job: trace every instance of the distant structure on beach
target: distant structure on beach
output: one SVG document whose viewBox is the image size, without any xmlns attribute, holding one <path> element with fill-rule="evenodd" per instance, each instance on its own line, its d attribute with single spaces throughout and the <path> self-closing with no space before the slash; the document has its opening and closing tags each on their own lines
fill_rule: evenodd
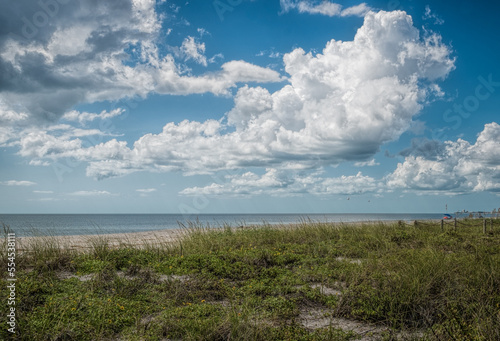
<svg viewBox="0 0 500 341">
<path fill-rule="evenodd" d="M 494 209 L 490 212 L 486 211 L 471 211 L 471 212 L 464 210 L 460 212 L 457 212 L 456 215 L 457 217 L 461 215 L 470 218 L 479 218 L 479 219 L 488 217 L 489 218 L 498 218 L 500 215 L 500 208 L 498 209 Z"/>
</svg>

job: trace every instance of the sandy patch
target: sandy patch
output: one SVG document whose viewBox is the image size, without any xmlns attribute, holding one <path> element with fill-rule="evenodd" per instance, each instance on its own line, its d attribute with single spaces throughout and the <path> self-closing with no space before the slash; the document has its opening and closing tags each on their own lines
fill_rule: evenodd
<svg viewBox="0 0 500 341">
<path fill-rule="evenodd" d="M 362 261 L 361 259 L 352 259 L 344 257 L 336 257 L 335 260 L 341 262 L 347 262 L 351 264 L 355 264 L 359 265 L 363 262 Z"/>
<path fill-rule="evenodd" d="M 99 245 L 105 242 L 111 247 L 128 246 L 140 248 L 150 246 L 158 246 L 172 244 L 180 240 L 187 231 L 180 229 L 168 229 L 162 230 L 144 232 L 111 234 L 93 235 L 50 236 L 22 237 L 17 237 L 16 240 L 19 251 L 25 251 L 29 250 L 31 245 L 43 244 L 56 246 L 64 248 L 84 251 L 92 249 L 95 245 Z"/>
<path fill-rule="evenodd" d="M 327 287 L 321 284 L 312 284 L 311 287 L 313 289 L 319 289 L 321 293 L 321 294 L 329 296 L 340 296 L 342 295 L 342 291 L 335 289 Z"/>
<path fill-rule="evenodd" d="M 179 281 L 182 283 L 184 283 L 190 280 L 190 277 L 187 275 L 160 275 L 159 281 Z"/>
<path fill-rule="evenodd" d="M 77 275 L 68 271 L 56 272 L 57 279 L 64 280 L 72 278 L 76 278 L 80 281 L 84 282 L 92 280 L 96 275 L 95 273 L 88 274 L 84 275 Z M 159 275 L 157 280 L 161 282 L 174 281 L 179 281 L 182 283 L 187 283 L 191 278 L 187 275 Z M 128 280 L 133 280 L 141 277 L 139 274 L 135 275 L 128 274 L 123 271 L 117 271 L 116 274 L 117 276 Z M 155 276 L 155 273 L 151 273 L 152 276 Z"/>
<path fill-rule="evenodd" d="M 315 308 L 313 309 L 303 309 L 299 316 L 299 322 L 303 327 L 311 330 L 331 327 L 336 329 L 340 329 L 346 332 L 351 331 L 363 337 L 359 340 L 365 341 L 380 340 L 380 334 L 388 330 L 388 329 L 380 326 L 376 326 L 371 324 L 358 321 L 335 317 L 331 317 L 331 311 L 323 308 Z"/>
<path fill-rule="evenodd" d="M 229 300 L 225 299 L 218 301 L 208 301 L 205 303 L 215 305 L 222 305 L 220 306 L 227 308 L 225 307 L 230 307 L 231 304 Z"/>
<path fill-rule="evenodd" d="M 74 274 L 73 273 L 64 271 L 65 272 L 59 272 L 55 275 L 61 280 L 63 280 L 72 278 L 76 278 L 80 281 L 84 282 L 89 281 L 93 278 L 94 275 L 92 274 L 88 274 L 79 276 Z"/>
</svg>

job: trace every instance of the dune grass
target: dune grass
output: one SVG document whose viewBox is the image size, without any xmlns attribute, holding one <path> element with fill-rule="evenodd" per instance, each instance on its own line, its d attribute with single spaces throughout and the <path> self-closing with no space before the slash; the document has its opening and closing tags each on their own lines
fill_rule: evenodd
<svg viewBox="0 0 500 341">
<path fill-rule="evenodd" d="M 493 229 L 484 235 L 476 220 L 465 220 L 456 231 L 449 225 L 442 232 L 438 223 L 420 224 L 416 227 L 395 223 L 379 223 L 355 225 L 321 223 L 309 221 L 294 225 L 209 229 L 195 224 L 188 227 L 182 239 L 174 244 L 110 247 L 105 237 L 93 238 L 88 252 L 78 252 L 63 248 L 49 236 L 32 244 L 27 251 L 17 255 L 17 339 L 22 340 L 354 340 L 363 338 L 367 340 L 500 340 L 500 221 L 494 221 Z M 334 321 L 355 321 L 382 328 L 373 333 L 340 328 Z M 313 311 L 326 313 L 330 324 L 318 325 L 303 323 Z M 7 259 L 3 247 L 0 257 L 1 267 L 6 270 Z M 3 339 L 13 338 L 3 326 L 0 335 Z M 0 316 L 6 316 L 7 304 L 0 304 Z M 8 285 L 4 271 L 1 286 Z"/>
</svg>

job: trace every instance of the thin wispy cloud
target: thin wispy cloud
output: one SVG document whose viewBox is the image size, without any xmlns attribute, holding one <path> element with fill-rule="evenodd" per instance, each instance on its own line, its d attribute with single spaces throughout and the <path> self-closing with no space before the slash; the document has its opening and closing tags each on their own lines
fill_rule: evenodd
<svg viewBox="0 0 500 341">
<path fill-rule="evenodd" d="M 70 121 L 79 122 L 80 124 L 84 124 L 98 119 L 102 120 L 109 119 L 116 117 L 122 114 L 125 110 L 122 108 L 118 108 L 109 112 L 104 110 L 98 114 L 95 113 L 81 112 L 74 110 L 65 113 L 62 117 L 63 120 Z"/>
<path fill-rule="evenodd" d="M 188 36 L 183 42 L 180 48 L 180 53 L 187 61 L 192 60 L 199 64 L 204 65 L 202 66 L 207 66 L 207 60 L 205 54 L 205 43 L 197 42 L 194 37 Z"/>
<path fill-rule="evenodd" d="M 380 163 L 376 162 L 375 159 L 371 159 L 370 161 L 359 162 L 355 162 L 354 165 L 357 167 L 371 167 L 380 165 Z"/>
<path fill-rule="evenodd" d="M 6 181 L 2 181 L 1 180 L 0 185 L 9 186 L 19 186 L 23 187 L 32 186 L 36 185 L 36 183 L 31 181 L 21 180 L 10 180 Z"/>
<path fill-rule="evenodd" d="M 62 200 L 59 198 L 47 197 L 43 197 L 41 198 L 32 198 L 28 199 L 28 201 L 43 202 L 58 202 Z"/>
<path fill-rule="evenodd" d="M 442 25 L 445 23 L 443 19 L 433 12 L 431 10 L 429 5 L 426 5 L 425 10 L 425 14 L 424 12 L 423 19 L 425 20 L 434 21 L 432 22 L 436 25 Z"/>
<path fill-rule="evenodd" d="M 107 191 L 97 190 L 92 190 L 90 191 L 78 191 L 70 193 L 68 194 L 71 196 L 84 197 L 103 196 L 112 196 L 117 194 L 113 194 Z"/>
<path fill-rule="evenodd" d="M 157 189 L 153 188 L 150 188 L 146 189 L 138 189 L 136 190 L 137 192 L 146 194 L 147 193 L 152 193 L 157 191 Z"/>
<path fill-rule="evenodd" d="M 331 17 L 337 16 L 341 17 L 352 16 L 357 16 L 362 17 L 372 9 L 365 3 L 345 8 L 341 5 L 336 3 L 325 0 L 324 1 L 304 0 L 280 0 L 281 7 L 283 14 L 292 10 L 296 10 L 300 13 L 317 14 L 325 15 Z"/>
</svg>

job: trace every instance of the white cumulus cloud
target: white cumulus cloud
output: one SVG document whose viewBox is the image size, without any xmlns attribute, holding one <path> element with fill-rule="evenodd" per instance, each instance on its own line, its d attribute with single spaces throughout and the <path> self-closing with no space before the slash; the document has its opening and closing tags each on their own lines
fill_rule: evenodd
<svg viewBox="0 0 500 341">
<path fill-rule="evenodd" d="M 439 80 L 445 78 L 454 67 L 451 51 L 436 34 L 422 37 L 409 15 L 401 11 L 387 12 L 367 13 L 363 25 L 357 32 L 353 41 L 329 41 L 321 53 L 314 54 L 298 48 L 284 55 L 283 60 L 289 83 L 275 92 L 259 87 L 244 86 L 236 92 L 234 108 L 221 120 L 208 120 L 204 122 L 188 121 L 166 124 L 159 134 L 146 134 L 131 145 L 115 139 L 85 148 L 81 140 L 67 137 L 56 137 L 47 133 L 32 133 L 21 138 L 21 155 L 41 158 L 73 157 L 89 163 L 86 174 L 99 179 L 123 175 L 142 170 L 161 172 L 178 170 L 187 174 L 208 173 L 224 169 L 234 169 L 250 167 L 307 169 L 349 161 L 369 163 L 382 144 L 396 139 L 412 126 L 413 118 L 418 114 Z M 270 81 L 280 79 L 276 72 L 241 61 L 232 61 L 222 65 L 222 71 L 216 76 L 222 92 L 234 78 L 250 82 L 258 80 Z M 176 89 L 192 93 L 204 88 L 202 78 L 186 80 L 174 75 Z M 163 81 L 169 78 L 170 73 L 163 75 L 161 71 L 156 76 Z M 206 78 L 213 85 L 214 78 Z"/>
<path fill-rule="evenodd" d="M 483 191 L 500 192 L 500 127 L 498 123 L 493 122 L 486 125 L 474 144 L 462 139 L 455 141 L 447 141 L 443 143 L 431 144 L 427 143 L 427 146 L 435 146 L 433 151 L 426 148 L 424 154 L 420 148 L 413 148 L 418 154 L 406 156 L 404 162 L 398 164 L 397 168 L 388 178 L 387 184 L 391 187 L 435 193 L 462 193 L 472 191 Z"/>
<path fill-rule="evenodd" d="M 22 0 L 13 4 L 0 2 L 0 125 L 6 122 L 10 125 L 22 120 L 29 121 L 33 124 L 53 123 L 66 113 L 66 118 L 88 121 L 98 118 L 95 114 L 78 113 L 70 111 L 76 104 L 118 100 L 123 98 L 138 97 L 144 98 L 151 93 L 177 95 L 209 93 L 226 96 L 237 83 L 248 81 L 249 72 L 253 72 L 253 82 L 270 82 L 281 81 L 279 74 L 271 69 L 255 66 L 250 71 L 249 64 L 244 66 L 247 71 L 242 73 L 243 78 L 239 78 L 240 74 L 231 69 L 232 64 L 227 65 L 228 70 L 222 69 L 199 75 L 193 75 L 181 62 L 191 60 L 206 66 L 205 45 L 189 35 L 179 48 L 182 57 L 180 61 L 161 48 L 165 43 L 161 34 L 165 16 L 159 14 L 156 10 L 156 0 L 95 1 L 91 0 L 70 1 L 57 5 L 57 15 L 51 16 L 50 24 L 38 27 L 30 21 L 34 13 L 40 13 L 42 2 Z M 7 131 L 0 129 L 0 143 L 9 139 Z M 29 18 L 25 22 L 18 18 Z"/>
</svg>

